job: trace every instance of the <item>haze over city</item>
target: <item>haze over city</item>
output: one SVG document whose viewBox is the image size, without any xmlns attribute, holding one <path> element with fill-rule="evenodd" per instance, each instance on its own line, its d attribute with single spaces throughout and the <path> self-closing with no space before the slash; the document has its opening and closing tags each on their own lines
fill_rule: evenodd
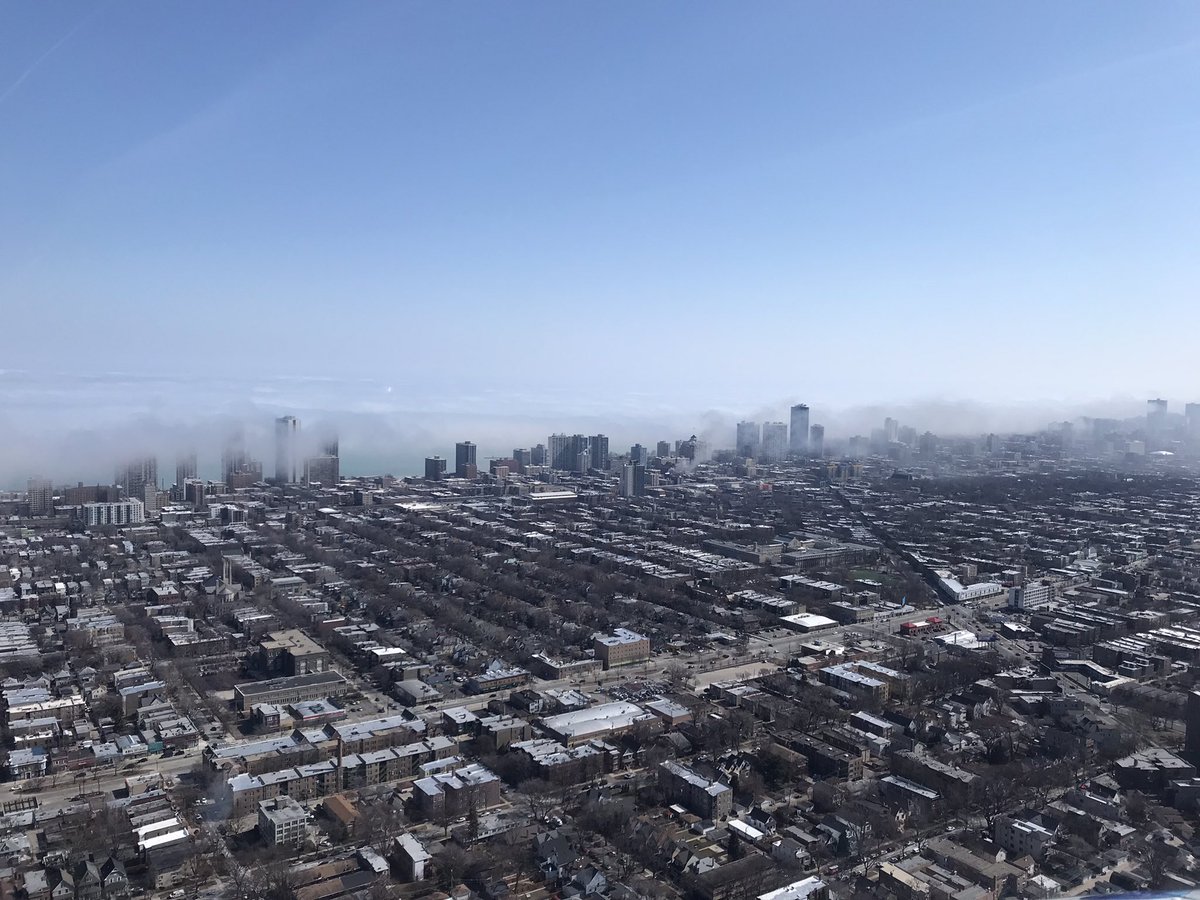
<svg viewBox="0 0 1200 900">
<path fill-rule="evenodd" d="M 41 0 L 0 5 L 0 880 L 0 900 L 1050 900 L 1057 897 L 1200 896 L 1200 33 L 1198 2 L 826 0 L 448 3 L 443 0 Z"/>
</svg>

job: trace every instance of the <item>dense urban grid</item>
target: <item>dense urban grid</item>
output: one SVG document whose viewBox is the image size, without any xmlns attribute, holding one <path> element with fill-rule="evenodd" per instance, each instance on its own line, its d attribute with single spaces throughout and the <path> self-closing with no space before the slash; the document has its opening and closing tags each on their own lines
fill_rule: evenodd
<svg viewBox="0 0 1200 900">
<path fill-rule="evenodd" d="M 273 463 L 264 468 L 237 434 L 228 438 L 219 481 L 199 478 L 196 455 L 181 454 L 169 489 L 153 455 L 127 461 L 108 485 L 65 485 L 32 478 L 26 491 L 0 495 L 0 697 L 7 781 L 0 786 L 3 896 L 41 900 L 92 900 L 138 896 L 324 900 L 339 898 L 671 898 L 780 900 L 1043 897 L 1194 887 L 1200 879 L 1200 693 L 1192 666 L 1200 661 L 1200 404 L 1176 415 L 1157 399 L 1138 420 L 1079 419 L 1027 435 L 937 436 L 889 418 L 872 435 L 828 437 L 801 404 L 782 422 L 739 422 L 723 448 L 693 437 L 615 450 L 604 435 L 556 434 L 502 458 L 480 459 L 468 440 L 412 477 L 344 475 L 335 434 L 308 434 L 293 415 L 276 419 Z"/>
</svg>

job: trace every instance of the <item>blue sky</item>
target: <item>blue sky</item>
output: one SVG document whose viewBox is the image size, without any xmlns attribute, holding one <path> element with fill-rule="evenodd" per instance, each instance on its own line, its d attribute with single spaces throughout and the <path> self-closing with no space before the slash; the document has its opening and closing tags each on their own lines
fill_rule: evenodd
<svg viewBox="0 0 1200 900">
<path fill-rule="evenodd" d="M 403 386 L 416 408 L 423 397 L 492 390 L 517 413 L 536 405 L 540 387 L 625 410 L 641 395 L 675 408 L 746 407 L 783 398 L 841 405 L 945 397 L 995 401 L 1200 395 L 1194 352 L 1200 319 L 1200 5 L 1193 3 L 446 3 L 45 2 L 0 6 L 0 309 L 10 334 L 0 367 L 73 372 L 368 378 Z"/>
</svg>

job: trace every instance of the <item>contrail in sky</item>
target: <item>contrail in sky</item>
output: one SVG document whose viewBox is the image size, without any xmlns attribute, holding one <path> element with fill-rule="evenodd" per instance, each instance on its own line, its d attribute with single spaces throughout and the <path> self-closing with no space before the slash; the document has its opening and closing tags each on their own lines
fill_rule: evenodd
<svg viewBox="0 0 1200 900">
<path fill-rule="evenodd" d="M 15 81 L 0 93 L 0 104 L 4 103 L 44 62 L 76 34 L 92 19 L 101 11 L 106 4 L 99 4 L 79 21 L 71 30 L 53 44 L 19 75 Z"/>
</svg>

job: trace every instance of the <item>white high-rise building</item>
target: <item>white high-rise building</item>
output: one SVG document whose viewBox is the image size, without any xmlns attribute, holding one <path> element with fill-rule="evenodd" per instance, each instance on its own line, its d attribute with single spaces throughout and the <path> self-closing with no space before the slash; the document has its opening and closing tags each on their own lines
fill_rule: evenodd
<svg viewBox="0 0 1200 900">
<path fill-rule="evenodd" d="M 299 441 L 300 422 L 295 416 L 287 415 L 276 419 L 275 427 L 276 433 L 276 458 L 275 479 L 279 484 L 297 483 L 300 479 L 300 463 Z"/>
</svg>

